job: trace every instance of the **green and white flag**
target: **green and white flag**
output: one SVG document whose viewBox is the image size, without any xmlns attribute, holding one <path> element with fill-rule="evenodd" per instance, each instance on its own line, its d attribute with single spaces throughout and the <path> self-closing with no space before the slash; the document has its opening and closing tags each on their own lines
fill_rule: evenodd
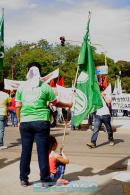
<svg viewBox="0 0 130 195">
<path fill-rule="evenodd" d="M 4 55 L 4 16 L 3 14 L 0 20 L 0 77 L 2 74 L 3 63 Z"/>
<path fill-rule="evenodd" d="M 90 42 L 89 35 L 89 30 L 90 16 L 89 18 L 87 27 L 87 31 L 84 37 L 78 61 L 79 68 L 77 81 L 76 84 L 75 102 L 74 105 L 74 116 L 73 118 L 74 126 L 78 126 L 85 118 L 88 114 L 95 112 L 95 111 L 103 106 L 102 103 L 100 91 L 97 79 L 95 66 L 93 58 L 92 49 Z"/>
</svg>

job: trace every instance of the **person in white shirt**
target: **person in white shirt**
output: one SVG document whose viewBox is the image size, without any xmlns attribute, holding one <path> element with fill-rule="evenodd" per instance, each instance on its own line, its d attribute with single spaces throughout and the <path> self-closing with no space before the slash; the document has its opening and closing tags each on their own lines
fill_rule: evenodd
<svg viewBox="0 0 130 195">
<path fill-rule="evenodd" d="M 111 123 L 111 117 L 110 113 L 109 106 L 111 103 L 111 99 L 107 96 L 106 95 L 106 94 L 102 92 L 102 97 L 103 107 L 97 110 L 96 112 L 94 124 L 94 129 L 91 139 L 91 143 L 87 143 L 86 145 L 90 148 L 94 148 L 96 147 L 96 143 L 99 131 L 102 124 L 102 122 L 105 126 L 107 131 L 108 137 L 108 138 L 110 145 L 114 145 L 113 133 Z"/>
</svg>

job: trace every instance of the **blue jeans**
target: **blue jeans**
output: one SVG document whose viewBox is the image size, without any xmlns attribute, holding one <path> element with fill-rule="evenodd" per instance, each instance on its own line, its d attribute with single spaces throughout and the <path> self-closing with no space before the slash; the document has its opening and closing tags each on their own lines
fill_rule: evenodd
<svg viewBox="0 0 130 195">
<path fill-rule="evenodd" d="M 18 124 L 17 116 L 16 115 L 16 111 L 14 110 L 10 110 L 9 112 L 11 116 L 11 121 L 13 126 L 17 126 Z"/>
<path fill-rule="evenodd" d="M 58 161 L 56 165 L 56 173 L 51 175 L 50 177 L 52 180 L 56 180 L 60 178 L 63 178 L 65 170 L 65 164 L 62 163 Z"/>
<path fill-rule="evenodd" d="M 20 123 L 20 132 L 21 136 L 22 150 L 20 162 L 20 180 L 28 181 L 28 176 L 30 173 L 30 165 L 32 150 L 34 140 L 35 140 L 37 148 L 38 160 L 40 171 L 41 181 L 47 181 L 47 180 L 49 177 L 49 142 L 50 126 L 50 122 L 48 121 L 34 121 L 30 122 L 24 122 Z"/>
<path fill-rule="evenodd" d="M 6 116 L 0 115 L 0 146 L 3 146 L 4 145 L 3 141 L 4 135 L 5 126 L 6 120 Z"/>
<path fill-rule="evenodd" d="M 97 139 L 100 128 L 103 122 L 105 126 L 108 134 L 108 139 L 109 141 L 113 141 L 113 133 L 111 123 L 111 117 L 110 115 L 106 115 L 98 116 L 100 115 L 95 115 L 94 128 L 93 134 L 91 140 L 92 143 L 96 144 Z"/>
</svg>

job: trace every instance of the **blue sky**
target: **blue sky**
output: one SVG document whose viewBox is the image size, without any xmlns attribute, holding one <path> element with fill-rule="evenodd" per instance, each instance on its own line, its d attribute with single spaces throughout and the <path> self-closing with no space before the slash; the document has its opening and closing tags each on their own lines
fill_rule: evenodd
<svg viewBox="0 0 130 195">
<path fill-rule="evenodd" d="M 130 0 L 0 0 L 0 8 L 5 7 L 5 45 L 13 45 L 20 40 L 21 41 L 26 41 L 33 42 L 37 41 L 42 38 L 47 39 L 51 43 L 59 43 L 59 36 L 64 35 L 67 40 L 82 41 L 83 35 L 85 31 L 88 15 L 88 11 L 91 10 L 92 12 L 91 22 L 90 26 L 91 42 L 102 45 L 102 47 L 99 46 L 98 51 L 101 52 L 106 51 L 108 56 L 112 58 L 116 61 L 120 59 L 125 60 L 130 60 L 130 27 L 129 23 L 130 19 Z"/>
<path fill-rule="evenodd" d="M 121 8 L 130 6 L 130 0 L 103 0 L 103 2 L 114 7 Z"/>
<path fill-rule="evenodd" d="M 42 6 L 46 5 L 47 6 L 52 5 L 61 6 L 59 7 L 64 8 L 64 6 L 66 6 L 70 7 L 75 6 L 81 3 L 86 2 L 86 0 L 39 0 L 35 1 L 37 0 L 31 0 L 33 1 L 29 1 L 40 5 L 44 5 Z M 109 6 L 120 8 L 130 6 L 130 0 L 100 0 L 97 2 L 102 2 L 100 3 L 105 4 Z M 87 0 L 91 2 L 94 0 Z"/>
</svg>

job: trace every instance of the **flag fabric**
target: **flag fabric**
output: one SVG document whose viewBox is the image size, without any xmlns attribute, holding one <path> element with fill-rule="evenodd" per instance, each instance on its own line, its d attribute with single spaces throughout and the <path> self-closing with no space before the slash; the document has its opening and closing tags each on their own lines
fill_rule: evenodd
<svg viewBox="0 0 130 195">
<path fill-rule="evenodd" d="M 59 101 L 67 103 L 72 101 L 72 97 L 73 89 L 71 88 L 66 88 L 62 86 L 56 84 L 57 96 L 57 98 Z"/>
<path fill-rule="evenodd" d="M 4 55 L 4 16 L 2 16 L 0 20 L 0 76 L 2 76 L 3 61 Z"/>
<path fill-rule="evenodd" d="M 42 81 L 44 81 L 44 83 L 48 83 L 53 79 L 58 77 L 59 75 L 59 68 L 54 71 L 50 73 L 44 77 L 41 78 Z"/>
<path fill-rule="evenodd" d="M 17 90 L 19 86 L 25 82 L 26 81 L 20 81 L 14 80 L 4 79 L 4 89 L 9 90 Z"/>
<path fill-rule="evenodd" d="M 19 85 L 24 83 L 25 82 L 27 81 L 20 81 L 14 80 L 4 79 L 4 89 L 9 90 L 16 90 L 19 86 Z M 42 80 L 40 81 L 43 81 L 44 83 L 48 83 L 53 79 L 59 76 L 59 69 L 56 69 L 56 70 L 50 73 L 44 77 L 39 78 Z"/>
<path fill-rule="evenodd" d="M 107 75 L 103 77 L 103 87 L 105 90 L 108 86 L 108 80 Z"/>
<path fill-rule="evenodd" d="M 54 80 L 52 79 L 49 84 L 51 87 L 56 87 L 55 84 Z"/>
<path fill-rule="evenodd" d="M 97 79 L 95 66 L 94 63 L 92 52 L 92 48 L 90 44 L 89 33 L 89 28 L 90 18 L 89 18 L 87 27 L 87 31 L 84 37 L 82 45 L 79 56 L 78 63 L 79 67 L 78 76 L 76 84 L 76 90 L 74 104 L 74 116 L 73 118 L 74 126 L 78 126 L 85 118 L 89 114 L 95 112 L 95 111 L 103 106 L 102 104 L 101 95 Z"/>
<path fill-rule="evenodd" d="M 61 86 L 64 87 L 64 77 L 61 77 L 61 75 L 58 79 L 56 84 Z"/>
</svg>

